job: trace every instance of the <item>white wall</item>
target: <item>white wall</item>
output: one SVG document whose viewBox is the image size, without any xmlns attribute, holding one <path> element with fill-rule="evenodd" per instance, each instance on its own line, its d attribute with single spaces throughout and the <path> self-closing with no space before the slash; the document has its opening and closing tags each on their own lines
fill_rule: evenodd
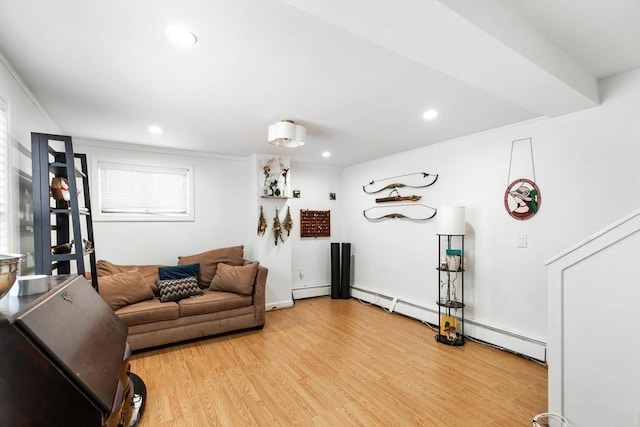
<svg viewBox="0 0 640 427">
<path fill-rule="evenodd" d="M 295 176 L 294 189 L 301 190 L 301 197 L 297 199 L 291 199 L 291 211 L 296 227 L 292 235 L 292 281 L 296 298 L 305 296 L 326 295 L 330 294 L 330 242 L 342 242 L 342 221 L 344 197 L 342 190 L 342 169 L 305 164 L 294 164 Z M 300 238 L 300 210 L 313 210 L 330 211 L 331 219 L 331 237 L 309 238 Z M 336 193 L 336 200 L 330 200 L 329 193 Z"/>
<path fill-rule="evenodd" d="M 329 294 L 330 271 L 329 258 L 331 241 L 340 241 L 341 233 L 341 169 L 305 164 L 292 163 L 289 177 L 291 190 L 298 190 L 301 194 L 301 198 L 277 199 L 261 198 L 257 196 L 258 170 L 254 171 L 250 179 L 253 187 L 248 196 L 254 206 L 247 220 L 249 233 L 248 241 L 257 258 L 269 268 L 267 292 L 267 309 L 287 307 L 293 305 L 293 299 Z M 331 238 L 300 238 L 300 209 L 331 210 Z M 280 242 L 275 246 L 272 228 L 276 207 L 279 211 L 280 222 L 284 220 L 288 208 L 290 209 L 293 225 L 290 236 L 283 235 L 284 243 Z M 268 227 L 264 236 L 256 236 L 259 210 L 262 204 Z M 259 155 L 252 155 L 249 163 L 256 164 Z M 336 200 L 329 200 L 329 192 L 336 193 Z M 302 269 L 303 277 L 299 276 Z"/>
<path fill-rule="evenodd" d="M 148 149 L 140 146 L 92 141 L 74 138 L 74 152 L 87 154 L 90 165 L 96 157 L 106 160 L 119 160 L 126 159 L 140 164 L 165 166 L 194 165 L 195 203 L 195 222 L 94 222 L 94 231 L 97 258 L 120 264 L 158 264 L 175 265 L 178 256 L 189 255 L 212 249 L 237 245 L 246 245 L 246 224 L 237 220 L 245 215 L 248 205 L 246 196 L 248 192 L 246 176 L 248 172 L 247 159 L 175 150 Z M 91 195 L 97 195 L 95 174 L 90 171 Z"/>
<path fill-rule="evenodd" d="M 546 276 L 543 262 L 551 256 L 639 207 L 640 201 L 640 70 L 636 69 L 601 82 L 602 106 L 552 119 L 542 119 L 483 133 L 346 168 L 344 172 L 344 238 L 352 242 L 355 261 L 354 285 L 370 292 L 397 298 L 428 309 L 417 315 L 436 321 L 433 315 L 438 289 L 436 270 L 437 256 L 435 220 L 419 223 L 399 220 L 371 223 L 362 217 L 362 210 L 375 205 L 374 197 L 362 192 L 362 186 L 374 179 L 420 171 L 439 174 L 440 178 L 434 186 L 417 191 L 423 196 L 422 202 L 431 206 L 462 205 L 467 207 L 466 267 L 465 286 L 466 317 L 474 322 L 537 341 L 545 342 L 547 334 L 547 306 Z M 528 221 L 513 220 L 504 209 L 503 197 L 507 184 L 511 141 L 528 137 L 533 139 L 536 181 L 541 190 L 542 200 L 540 212 Z M 501 339 L 480 328 L 468 333 L 489 341 Z M 528 249 L 516 248 L 518 234 L 528 234 Z"/>
<path fill-rule="evenodd" d="M 291 278 L 291 244 L 284 231 L 276 246 L 273 231 L 274 218 L 278 209 L 278 217 L 282 227 L 284 221 L 289 200 L 284 198 L 262 198 L 264 186 L 258 184 L 263 182 L 263 175 L 261 169 L 272 156 L 254 154 L 249 157 L 250 170 L 248 174 L 249 182 L 249 190 L 246 195 L 250 208 L 245 221 L 250 249 L 256 259 L 269 268 L 267 279 L 266 298 L 267 309 L 275 309 L 293 306 Z M 264 235 L 258 235 L 257 230 L 261 204 L 263 208 L 263 213 L 267 223 L 267 228 Z M 295 183 L 295 170 L 292 166 L 289 171 L 288 184 Z"/>
<path fill-rule="evenodd" d="M 10 215 L 9 230 L 9 251 L 27 254 L 33 251 L 33 232 L 20 233 L 19 214 L 19 196 L 18 184 L 20 171 L 31 177 L 31 160 L 30 156 L 31 138 L 31 132 L 54 133 L 59 133 L 59 129 L 30 94 L 19 77 L 0 53 L 0 97 L 7 103 L 9 120 L 9 139 L 12 145 L 9 154 L 11 168 L 9 176 L 9 205 L 13 210 Z M 33 257 L 29 256 L 22 265 L 23 271 L 33 267 Z"/>
</svg>

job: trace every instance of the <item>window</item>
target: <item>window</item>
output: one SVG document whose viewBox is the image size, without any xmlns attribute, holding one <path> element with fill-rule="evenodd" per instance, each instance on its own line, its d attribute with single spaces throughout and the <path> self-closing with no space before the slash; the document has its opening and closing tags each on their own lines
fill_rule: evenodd
<svg viewBox="0 0 640 427">
<path fill-rule="evenodd" d="M 145 166 L 136 164 L 97 160 L 96 165 L 98 184 L 93 187 L 98 189 L 98 201 L 97 206 L 93 206 L 94 218 L 98 221 L 194 221 L 193 196 L 193 167 L 171 167 Z"/>
<path fill-rule="evenodd" d="M 6 102 L 0 97 L 0 251 L 5 252 L 9 249 L 8 232 L 8 222 L 9 218 L 8 205 L 8 133 L 8 115 Z"/>
</svg>

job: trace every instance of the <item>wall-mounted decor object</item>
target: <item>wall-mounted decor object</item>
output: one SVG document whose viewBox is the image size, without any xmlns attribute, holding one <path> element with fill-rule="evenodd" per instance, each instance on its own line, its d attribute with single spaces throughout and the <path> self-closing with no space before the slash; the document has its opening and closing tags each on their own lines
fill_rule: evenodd
<svg viewBox="0 0 640 427">
<path fill-rule="evenodd" d="M 504 197 L 505 208 L 511 217 L 518 220 L 526 220 L 531 218 L 538 212 L 541 202 L 540 190 L 534 181 L 524 178 L 520 178 L 510 183 L 505 192 Z"/>
<path fill-rule="evenodd" d="M 375 199 L 376 203 L 394 202 L 405 201 L 411 201 L 413 202 L 421 200 L 421 196 L 417 195 L 401 196 L 396 188 L 390 192 L 388 197 L 377 198 Z M 391 196 L 394 192 L 396 196 Z"/>
<path fill-rule="evenodd" d="M 437 209 L 423 204 L 416 203 L 416 204 L 385 205 L 381 206 L 376 206 L 363 210 L 363 216 L 370 221 L 378 221 L 388 219 L 405 219 L 417 221 L 424 221 L 433 218 L 437 213 Z"/>
<path fill-rule="evenodd" d="M 300 226 L 301 232 L 300 237 L 330 237 L 330 210 L 325 211 L 311 210 L 300 210 Z"/>
<path fill-rule="evenodd" d="M 291 179 L 289 158 L 285 157 L 258 157 L 258 180 L 259 196 L 266 198 L 290 198 L 290 189 Z"/>
<path fill-rule="evenodd" d="M 436 173 L 435 175 L 423 172 L 416 172 L 407 174 L 374 180 L 363 186 L 363 191 L 368 194 L 373 194 L 381 192 L 385 190 L 392 190 L 398 188 L 424 188 L 432 185 L 438 180 L 438 176 Z M 402 182 L 392 181 L 398 178 L 404 178 Z"/>
<path fill-rule="evenodd" d="M 266 219 L 263 212 L 263 207 L 261 204 L 260 209 L 260 214 L 258 223 L 257 234 L 260 235 L 264 235 L 268 226 Z"/>
<path fill-rule="evenodd" d="M 336 193 L 329 193 L 329 200 L 336 200 Z"/>
<path fill-rule="evenodd" d="M 300 190 L 293 190 L 293 198 L 299 198 L 301 197 L 301 193 Z"/>
<path fill-rule="evenodd" d="M 293 226 L 293 223 L 290 212 L 290 208 L 291 207 L 287 206 L 287 213 L 284 220 L 283 224 L 284 228 L 287 232 L 287 236 L 290 236 L 290 232 Z"/>
<path fill-rule="evenodd" d="M 527 220 L 531 218 L 538 212 L 541 205 L 541 193 L 539 188 L 536 183 L 534 162 L 531 137 L 512 141 L 507 183 L 508 185 L 503 198 L 505 208 L 511 217 L 518 220 Z M 529 158 L 524 163 L 530 163 L 531 167 L 530 171 L 532 179 L 526 178 L 520 178 L 512 180 L 512 173 L 514 154 L 514 143 L 525 141 L 529 142 L 529 152 L 525 155 Z"/>
<path fill-rule="evenodd" d="M 279 218 L 279 213 L 277 208 L 276 207 L 276 212 L 273 223 L 274 242 L 276 247 L 278 244 L 278 240 L 279 240 L 283 243 L 285 242 L 284 241 L 282 237 L 282 229 L 281 224 Z"/>
</svg>

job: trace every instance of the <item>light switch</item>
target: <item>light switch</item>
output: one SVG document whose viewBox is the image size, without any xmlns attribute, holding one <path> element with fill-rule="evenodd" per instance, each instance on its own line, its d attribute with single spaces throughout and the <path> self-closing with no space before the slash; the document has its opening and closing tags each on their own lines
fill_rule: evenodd
<svg viewBox="0 0 640 427">
<path fill-rule="evenodd" d="M 527 248 L 527 234 L 519 234 L 517 240 L 517 247 L 520 248 Z"/>
</svg>

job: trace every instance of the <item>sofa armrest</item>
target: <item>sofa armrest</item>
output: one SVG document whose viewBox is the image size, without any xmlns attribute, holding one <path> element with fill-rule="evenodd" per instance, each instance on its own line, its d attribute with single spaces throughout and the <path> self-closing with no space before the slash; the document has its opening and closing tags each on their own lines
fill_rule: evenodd
<svg viewBox="0 0 640 427">
<path fill-rule="evenodd" d="M 254 285 L 253 292 L 253 303 L 256 309 L 256 318 L 262 326 L 265 322 L 266 290 L 266 282 L 268 270 L 265 266 L 259 265 Z"/>
</svg>

